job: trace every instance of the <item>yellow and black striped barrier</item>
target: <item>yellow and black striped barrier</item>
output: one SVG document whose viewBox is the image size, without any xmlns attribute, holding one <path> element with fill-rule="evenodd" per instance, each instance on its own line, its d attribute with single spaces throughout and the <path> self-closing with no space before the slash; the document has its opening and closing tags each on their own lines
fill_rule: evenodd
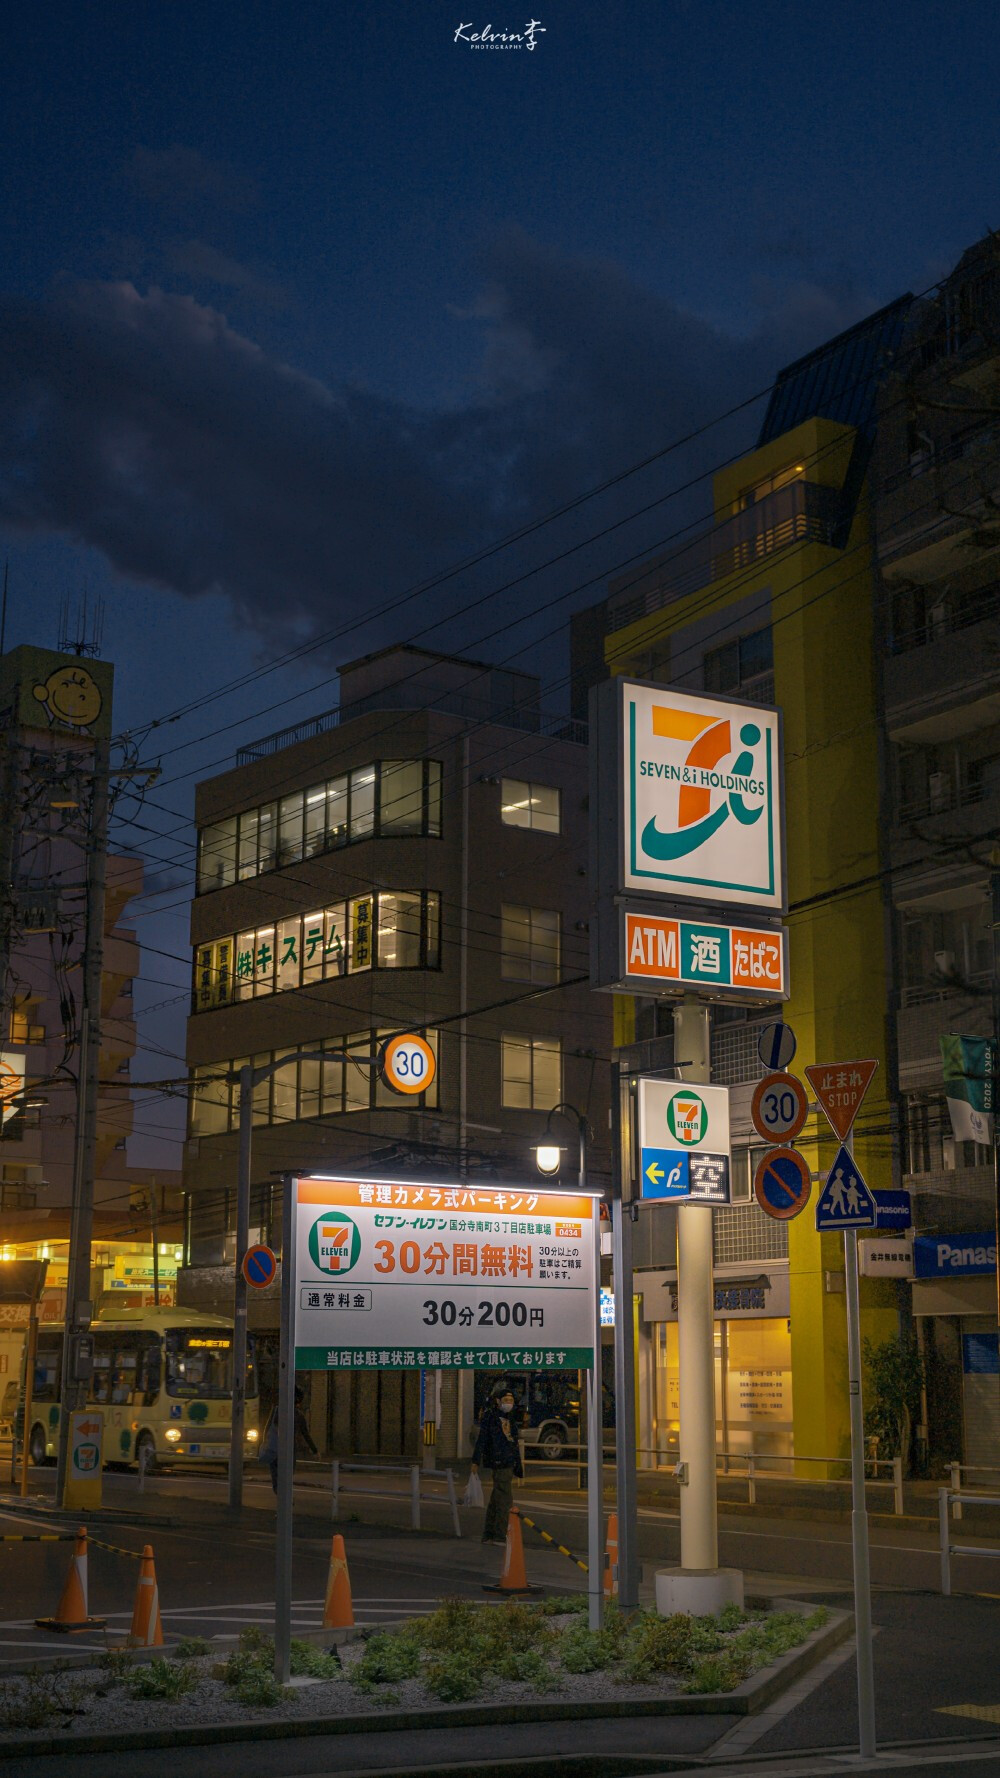
<svg viewBox="0 0 1000 1778">
<path fill-rule="evenodd" d="M 31 1534 L 0 1534 L 0 1542 L 9 1543 L 33 1543 L 67 1541 L 73 1541 L 76 1533 L 65 1533 Z"/>
<path fill-rule="evenodd" d="M 519 1514 L 523 1523 L 537 1532 L 542 1539 L 556 1549 L 585 1573 L 589 1573 L 589 1566 L 565 1546 L 560 1543 L 528 1516 L 520 1507 Z"/>
</svg>

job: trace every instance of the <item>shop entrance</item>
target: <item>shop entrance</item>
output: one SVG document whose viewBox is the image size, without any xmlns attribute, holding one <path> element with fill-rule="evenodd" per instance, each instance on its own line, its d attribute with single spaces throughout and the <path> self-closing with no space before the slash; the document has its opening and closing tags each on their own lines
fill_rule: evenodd
<svg viewBox="0 0 1000 1778">
<path fill-rule="evenodd" d="M 761 1460 L 757 1468 L 767 1470 L 767 1458 L 783 1459 L 793 1455 L 791 1343 L 787 1317 L 726 1319 L 714 1322 L 716 1444 L 723 1469 L 729 1458 L 752 1454 Z M 676 1321 L 654 1323 L 655 1400 L 653 1442 L 657 1467 L 671 1466 L 678 1461 L 679 1415 L 678 1327 Z M 785 1462 L 774 1462 L 775 1472 L 788 1474 Z"/>
</svg>

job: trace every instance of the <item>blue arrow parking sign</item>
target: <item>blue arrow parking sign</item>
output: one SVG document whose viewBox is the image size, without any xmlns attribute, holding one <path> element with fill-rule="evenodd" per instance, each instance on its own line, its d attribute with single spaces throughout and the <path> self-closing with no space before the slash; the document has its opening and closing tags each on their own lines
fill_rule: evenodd
<svg viewBox="0 0 1000 1778">
<path fill-rule="evenodd" d="M 846 1146 L 842 1144 L 837 1155 L 816 1205 L 816 1231 L 823 1231 L 853 1228 L 874 1228 L 877 1224 L 877 1210 L 875 1198 L 862 1176 Z"/>
<path fill-rule="evenodd" d="M 640 1152 L 640 1194 L 643 1199 L 665 1200 L 686 1197 L 690 1190 L 690 1156 L 687 1152 L 650 1147 L 643 1147 Z"/>
</svg>

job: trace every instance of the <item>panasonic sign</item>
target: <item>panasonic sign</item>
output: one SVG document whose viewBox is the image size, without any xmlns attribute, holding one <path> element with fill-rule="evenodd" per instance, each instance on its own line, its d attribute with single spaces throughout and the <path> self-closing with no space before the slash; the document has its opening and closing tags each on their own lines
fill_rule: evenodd
<svg viewBox="0 0 1000 1778">
<path fill-rule="evenodd" d="M 996 1240 L 993 1232 L 916 1237 L 913 1244 L 914 1276 L 920 1278 L 963 1277 L 992 1274 L 996 1269 Z"/>
</svg>

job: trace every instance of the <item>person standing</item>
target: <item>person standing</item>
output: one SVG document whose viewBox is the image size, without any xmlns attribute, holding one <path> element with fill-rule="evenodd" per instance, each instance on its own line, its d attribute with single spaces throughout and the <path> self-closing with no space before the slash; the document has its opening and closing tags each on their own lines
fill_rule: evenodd
<svg viewBox="0 0 1000 1778">
<path fill-rule="evenodd" d="M 514 1412 L 515 1403 L 512 1387 L 502 1381 L 495 1388 L 491 1399 L 482 1415 L 471 1467 L 474 1474 L 478 1474 L 480 1465 L 492 1471 L 492 1487 L 485 1515 L 482 1542 L 501 1544 L 506 1542 L 508 1521 L 512 1503 L 514 1477 L 523 1478 L 523 1464 Z"/>
<path fill-rule="evenodd" d="M 311 1436 L 302 1405 L 305 1394 L 300 1386 L 296 1386 L 294 1417 L 295 1439 L 293 1462 L 305 1450 L 314 1456 L 318 1456 L 318 1450 Z M 275 1406 L 260 1452 L 260 1460 L 266 1463 L 270 1471 L 272 1488 L 276 1495 L 278 1487 L 278 1414 Z"/>
</svg>

